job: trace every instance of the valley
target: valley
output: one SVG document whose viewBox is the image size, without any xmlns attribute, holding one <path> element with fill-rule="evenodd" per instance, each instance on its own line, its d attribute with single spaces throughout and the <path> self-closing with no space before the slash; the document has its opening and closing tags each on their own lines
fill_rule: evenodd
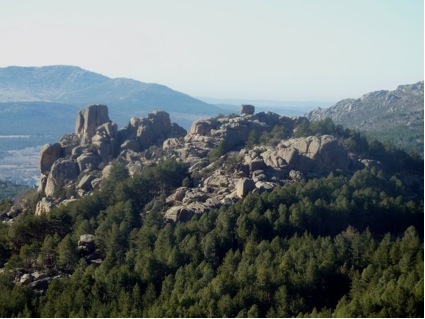
<svg viewBox="0 0 425 319">
<path fill-rule="evenodd" d="M 0 180 L 11 181 L 18 184 L 26 185 L 31 187 L 36 186 L 39 182 L 39 169 L 38 164 L 41 145 L 40 146 L 26 147 L 21 149 L 4 151 L 0 151 Z"/>
</svg>

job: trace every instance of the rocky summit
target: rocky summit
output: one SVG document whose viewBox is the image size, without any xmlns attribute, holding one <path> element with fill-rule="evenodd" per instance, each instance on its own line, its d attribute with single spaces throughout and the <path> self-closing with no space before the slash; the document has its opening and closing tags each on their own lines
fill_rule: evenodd
<svg viewBox="0 0 425 319">
<path fill-rule="evenodd" d="M 388 140 L 397 145 L 409 150 L 415 149 L 423 154 L 424 103 L 424 81 L 413 84 L 401 85 L 394 91 L 382 90 L 368 93 L 357 99 L 344 99 L 327 109 L 318 108 L 307 113 L 306 116 L 309 120 L 318 120 L 329 118 L 335 123 L 351 129 L 355 129 L 359 131 L 366 132 L 370 135 L 383 141 Z"/>
<path fill-rule="evenodd" d="M 171 123 L 169 114 L 163 111 L 156 111 L 149 114 L 147 118 L 131 118 L 127 126 L 121 129 L 109 119 L 107 105 L 90 105 L 79 112 L 76 120 L 75 133 L 63 136 L 58 143 L 46 145 L 41 149 L 40 160 L 40 182 L 39 191 L 43 197 L 38 203 L 36 209 L 37 216 L 49 211 L 55 206 L 66 204 L 102 187 L 102 181 L 108 177 L 115 162 L 124 163 L 131 177 L 137 174 L 146 166 L 153 165 L 164 158 L 173 159 L 186 165 L 192 179 L 183 187 L 177 188 L 166 200 L 168 206 L 164 214 L 165 218 L 173 221 L 189 219 L 193 214 L 203 213 L 222 205 L 230 205 L 252 192 L 270 191 L 278 185 L 300 181 L 306 178 L 323 176 L 333 171 L 348 174 L 373 162 L 348 152 L 336 136 L 328 135 L 303 136 L 297 134 L 308 120 L 302 117 L 288 117 L 269 112 L 254 113 L 255 108 L 251 105 L 242 105 L 241 115 L 221 116 L 195 121 L 188 132 L 175 123 Z M 283 127 L 286 133 L 273 141 L 258 142 L 260 134 L 269 134 Z M 247 145 L 253 140 L 258 143 Z"/>
</svg>

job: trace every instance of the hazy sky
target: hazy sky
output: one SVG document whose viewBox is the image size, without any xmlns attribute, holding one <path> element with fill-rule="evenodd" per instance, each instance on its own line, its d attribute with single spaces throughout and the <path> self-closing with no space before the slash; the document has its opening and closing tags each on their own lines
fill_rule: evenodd
<svg viewBox="0 0 425 319">
<path fill-rule="evenodd" d="M 349 97 L 356 98 L 370 91 L 382 89 L 394 89 L 400 84 L 413 83 L 424 79 L 424 0 L 196 0 L 98 0 L 0 0 L 0 66 L 16 65 L 33 66 L 60 64 L 74 65 L 112 77 L 129 77 L 145 82 L 160 83 L 193 96 L 228 98 L 289 100 L 321 100 L 334 101 Z"/>
</svg>

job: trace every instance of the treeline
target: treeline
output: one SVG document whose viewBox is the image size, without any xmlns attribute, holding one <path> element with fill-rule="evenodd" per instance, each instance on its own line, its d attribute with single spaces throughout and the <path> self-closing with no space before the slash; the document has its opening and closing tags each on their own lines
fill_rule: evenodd
<svg viewBox="0 0 425 319">
<path fill-rule="evenodd" d="M 382 155 L 382 166 L 389 169 L 366 168 L 348 176 L 332 173 L 325 177 L 277 186 L 273 191 L 250 194 L 235 204 L 195 216 L 188 222 L 166 223 L 163 216 L 167 196 L 178 186 L 191 184 L 192 178 L 185 165 L 174 160 L 164 160 L 155 165 L 144 167 L 140 174 L 130 178 L 124 165 L 117 164 L 100 190 L 73 203 L 53 209 L 50 213 L 38 217 L 24 212 L 10 224 L 0 224 L 0 313 L 1 317 L 31 316 L 44 317 L 341 317 L 424 317 L 423 274 L 423 192 L 405 181 L 406 174 L 415 173 L 422 177 L 419 158 L 365 139 L 361 136 L 341 129 L 326 121 L 318 124 L 322 133 L 347 134 L 345 142 L 374 156 L 378 160 Z M 16 272 L 27 270 L 66 275 L 52 281 L 45 292 L 41 294 L 25 286 L 14 285 L 13 280 Z M 98 264 L 77 250 L 77 242 L 82 234 L 94 234 Z M 313 134 L 311 124 L 307 123 L 305 134 Z M 285 134 L 277 127 L 272 134 Z"/>
<path fill-rule="evenodd" d="M 378 316 L 423 317 L 423 202 L 421 198 L 405 191 L 402 181 L 395 177 L 386 178 L 381 171 L 363 169 L 349 178 L 332 174 L 324 178 L 278 187 L 271 192 L 251 194 L 231 207 L 225 207 L 200 216 L 194 216 L 188 223 L 165 223 L 161 212 L 165 203 L 164 196 L 188 177 L 186 169 L 182 164 L 170 160 L 153 167 L 148 167 L 136 178 L 128 178 L 124 167 L 116 166 L 110 181 L 101 191 L 68 206 L 55 209 L 50 215 L 39 217 L 28 215 L 10 226 L 1 225 L 1 256 L 6 270 L 0 276 L 0 316 L 85 317 L 205 317 L 263 317 L 310 316 L 363 317 Z M 71 276 L 52 281 L 44 295 L 37 295 L 27 287 L 16 286 L 12 283 L 13 271 L 23 267 L 32 267 L 46 272 L 59 270 Z M 77 253 L 76 246 L 79 236 L 86 233 L 95 233 L 98 253 L 104 261 L 98 266 L 90 265 Z"/>
</svg>

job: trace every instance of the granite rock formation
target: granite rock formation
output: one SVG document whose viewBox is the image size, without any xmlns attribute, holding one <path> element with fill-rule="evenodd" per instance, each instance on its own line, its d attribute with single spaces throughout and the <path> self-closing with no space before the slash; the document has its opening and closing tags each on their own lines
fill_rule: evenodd
<svg viewBox="0 0 425 319">
<path fill-rule="evenodd" d="M 79 113 L 74 134 L 65 135 L 58 143 L 43 147 L 40 159 L 41 183 L 39 191 L 45 196 L 37 206 L 37 214 L 47 213 L 55 206 L 88 194 L 95 189 L 102 187 L 102 180 L 108 178 L 114 163 L 118 161 L 125 164 L 130 176 L 137 174 L 146 166 L 151 165 L 164 158 L 173 158 L 186 164 L 191 175 L 191 187 L 180 187 L 167 197 L 164 218 L 171 221 L 188 220 L 194 214 L 199 214 L 224 205 L 231 205 L 249 193 L 269 191 L 279 185 L 301 181 L 307 178 L 325 175 L 335 170 L 348 174 L 355 168 L 367 166 L 367 159 L 354 157 L 341 145 L 335 136 L 326 135 L 293 138 L 299 124 L 307 120 L 303 118 L 292 118 L 268 112 L 252 114 L 249 108 L 240 116 L 232 115 L 199 120 L 193 123 L 189 133 L 176 124 L 171 123 L 168 113 L 161 111 L 152 112 L 147 118 L 131 118 L 127 126 L 118 131 L 117 125 L 109 120 L 106 106 L 94 105 L 86 108 Z M 286 128 L 289 137 L 274 144 L 258 145 L 250 149 L 244 148 L 249 136 L 254 132 L 258 135 L 272 131 L 275 126 Z"/>
</svg>

